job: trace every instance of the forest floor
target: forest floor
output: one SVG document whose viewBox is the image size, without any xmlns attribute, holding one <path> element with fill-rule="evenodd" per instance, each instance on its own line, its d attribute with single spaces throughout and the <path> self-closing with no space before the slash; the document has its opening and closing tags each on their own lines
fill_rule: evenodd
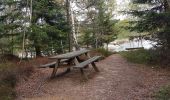
<svg viewBox="0 0 170 100">
<path fill-rule="evenodd" d="M 18 100 L 153 100 L 154 98 L 154 93 L 160 89 L 160 87 L 170 84 L 170 71 L 166 69 L 162 69 L 154 68 L 150 66 L 135 64 L 128 62 L 118 54 L 115 54 L 110 56 L 105 59 L 98 62 L 97 65 L 100 71 L 99 74 L 95 72 L 92 67 L 87 68 L 85 71 L 90 79 L 87 81 L 83 81 L 83 80 L 79 71 L 80 70 L 73 70 L 69 73 L 63 76 L 54 78 L 55 79 L 50 79 L 50 75 L 52 71 L 52 69 L 35 69 L 34 73 L 27 79 L 24 79 L 19 82 L 16 87 L 17 94 L 18 98 Z M 44 64 L 46 59 L 45 58 L 43 62 Z M 62 71 L 64 69 L 62 69 L 58 71 Z M 38 64 L 34 66 L 36 67 Z"/>
</svg>

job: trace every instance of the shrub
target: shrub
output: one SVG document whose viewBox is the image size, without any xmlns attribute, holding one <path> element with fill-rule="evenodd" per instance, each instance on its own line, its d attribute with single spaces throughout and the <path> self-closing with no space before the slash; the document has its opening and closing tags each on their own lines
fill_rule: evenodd
<svg viewBox="0 0 170 100">
<path fill-rule="evenodd" d="M 15 87 L 17 80 L 16 71 L 14 65 L 13 67 L 11 63 L 2 63 L 4 64 L 0 64 L 0 100 L 10 100 L 14 99 L 15 95 L 15 92 L 13 88 Z"/>
<path fill-rule="evenodd" d="M 164 86 L 166 87 L 162 87 L 159 91 L 155 93 L 155 96 L 154 96 L 156 100 L 170 100 L 170 86 Z"/>
<path fill-rule="evenodd" d="M 33 67 L 29 67 L 25 65 L 17 65 L 14 63 L 7 62 L 5 63 L 1 63 L 0 66 L 0 100 L 13 100 L 15 97 L 15 91 L 14 89 L 16 84 L 20 77 L 21 78 L 25 78 L 30 76 L 30 75 L 33 71 L 34 70 Z"/>
<path fill-rule="evenodd" d="M 93 51 L 95 51 L 99 53 L 104 57 L 107 57 L 113 54 L 113 53 L 103 48 L 98 48 Z"/>
<path fill-rule="evenodd" d="M 15 97 L 15 92 L 13 88 L 8 85 L 9 84 L 3 83 L 1 81 L 0 86 L 0 100 L 13 100 Z"/>
<path fill-rule="evenodd" d="M 124 51 L 119 53 L 128 60 L 128 61 L 136 63 L 145 64 L 149 64 L 151 61 L 153 57 L 151 56 L 153 56 L 149 50 L 148 50 L 140 49 L 142 50 L 128 51 Z"/>
</svg>

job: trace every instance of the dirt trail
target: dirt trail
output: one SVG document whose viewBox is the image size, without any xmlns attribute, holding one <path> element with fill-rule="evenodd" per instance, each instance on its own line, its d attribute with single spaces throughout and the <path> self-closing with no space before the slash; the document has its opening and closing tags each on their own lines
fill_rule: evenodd
<svg viewBox="0 0 170 100">
<path fill-rule="evenodd" d="M 88 73 L 89 80 L 85 82 L 83 81 L 80 73 L 79 70 L 73 70 L 68 74 L 64 76 L 60 77 L 56 77 L 55 79 L 51 80 L 50 81 L 49 77 L 51 73 L 51 70 L 47 69 L 37 69 L 35 73 L 29 79 L 21 81 L 18 85 L 16 89 L 18 92 L 18 99 L 21 100 L 153 100 L 153 92 L 157 91 L 160 87 L 166 85 L 170 84 L 170 71 L 162 70 L 158 70 L 142 65 L 129 63 L 123 58 L 119 55 L 116 54 L 109 57 L 97 63 L 98 68 L 100 69 L 100 73 L 96 73 L 91 67 L 87 69 L 86 70 L 87 75 Z"/>
</svg>

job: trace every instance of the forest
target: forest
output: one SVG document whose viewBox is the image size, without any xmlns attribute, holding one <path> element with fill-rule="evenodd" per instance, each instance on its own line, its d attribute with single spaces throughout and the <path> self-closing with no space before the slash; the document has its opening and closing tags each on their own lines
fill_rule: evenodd
<svg viewBox="0 0 170 100">
<path fill-rule="evenodd" d="M 170 0 L 0 0 L 0 100 L 59 100 L 97 100 L 101 99 L 112 100 L 112 99 L 119 100 L 135 99 L 144 100 L 142 99 L 151 100 L 170 100 L 170 82 L 168 77 L 170 74 L 170 17 Z M 86 75 L 91 78 L 86 82 L 79 81 L 79 74 L 74 70 L 58 79 L 58 77 L 51 81 L 47 81 L 50 79 L 48 74 L 51 73 L 51 65 L 49 68 L 38 68 L 43 64 L 52 62 L 51 57 L 72 52 L 80 51 L 86 49 L 92 57 L 99 56 L 102 58 L 96 63 L 100 71 L 98 75 Z M 82 57 L 82 61 L 87 62 L 90 56 L 86 57 Z M 75 60 L 68 58 L 68 65 Z M 117 86 L 114 84 L 120 84 L 116 89 L 109 86 Z M 91 72 L 90 69 L 84 68 L 86 72 Z M 70 96 L 66 96 L 72 90 L 76 92 L 71 92 Z M 48 90 L 52 89 L 51 93 L 44 90 Z M 62 93 L 57 95 L 60 89 Z M 55 62 L 54 66 L 56 66 L 56 60 L 52 60 Z M 122 91 L 127 91 L 124 95 Z M 58 71 L 62 72 L 64 68 Z M 80 99 L 83 94 L 84 98 Z M 113 74 L 115 70 L 117 74 Z M 137 79 L 138 75 L 141 79 Z M 80 96 L 76 95 L 80 92 Z M 87 89 L 93 90 L 91 92 Z M 146 93 L 142 93 L 143 90 Z M 88 96 L 89 93 L 93 93 Z M 92 66 L 94 67 L 93 61 Z M 103 85 L 108 83 L 108 85 Z M 84 84 L 84 89 L 82 84 Z M 92 86 L 97 88 L 90 87 Z"/>
</svg>

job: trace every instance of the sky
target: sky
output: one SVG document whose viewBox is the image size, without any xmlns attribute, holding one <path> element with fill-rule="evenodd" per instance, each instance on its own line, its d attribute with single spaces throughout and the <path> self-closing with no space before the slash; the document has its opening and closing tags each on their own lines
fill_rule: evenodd
<svg viewBox="0 0 170 100">
<path fill-rule="evenodd" d="M 120 13 L 120 11 L 128 10 L 129 6 L 129 4 L 131 0 L 116 0 L 115 11 L 114 10 L 115 17 L 113 18 L 122 20 L 128 17 L 128 15 Z"/>
<path fill-rule="evenodd" d="M 112 18 L 115 19 L 122 20 L 128 18 L 128 15 L 120 13 L 121 11 L 128 10 L 129 6 L 129 4 L 131 0 L 115 0 L 115 11 L 113 13 L 114 17 Z M 79 10 L 78 6 L 77 8 L 75 4 L 76 3 L 71 3 L 73 10 L 74 11 Z M 82 15 L 77 17 L 79 20 L 79 21 L 83 21 L 84 20 L 84 16 Z"/>
</svg>

